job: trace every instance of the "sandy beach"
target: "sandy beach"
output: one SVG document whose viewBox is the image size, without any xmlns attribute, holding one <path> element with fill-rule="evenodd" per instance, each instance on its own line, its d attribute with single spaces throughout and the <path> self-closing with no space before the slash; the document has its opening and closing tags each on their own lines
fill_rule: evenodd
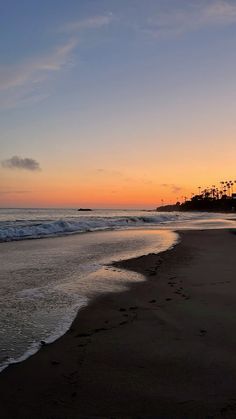
<svg viewBox="0 0 236 419">
<path fill-rule="evenodd" d="M 143 417 L 168 418 L 236 418 L 236 359 L 235 355 L 236 343 L 236 296 L 235 263 L 236 236 L 232 230 L 206 230 L 202 231 L 185 231 L 180 233 L 181 241 L 171 250 L 158 255 L 153 254 L 117 263 L 113 268 L 134 270 L 146 276 L 146 281 L 133 284 L 127 291 L 101 296 L 79 312 L 69 331 L 52 345 L 43 345 L 38 353 L 22 363 L 10 366 L 0 374 L 0 417 L 6 419 L 25 418 L 66 419 L 82 417 Z"/>
</svg>

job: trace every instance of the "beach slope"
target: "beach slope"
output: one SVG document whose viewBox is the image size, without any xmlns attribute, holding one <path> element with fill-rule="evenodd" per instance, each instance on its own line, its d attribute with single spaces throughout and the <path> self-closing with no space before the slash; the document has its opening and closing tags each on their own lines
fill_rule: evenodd
<svg viewBox="0 0 236 419">
<path fill-rule="evenodd" d="M 39 352 L 21 364 L 13 365 L 0 374 L 1 418 L 49 418 L 59 419 L 85 417 L 112 417 L 199 418 L 211 417 L 218 418 L 236 418 L 236 274 L 236 236 L 232 230 L 208 230 L 203 231 L 187 231 L 180 233 L 182 241 L 171 250 L 158 255 L 153 254 L 115 264 L 115 269 L 125 268 L 144 274 L 148 280 L 130 285 L 129 291 L 105 295 L 96 299 L 87 307 L 80 311 L 71 328 L 65 335 L 53 344 L 43 346 Z"/>
</svg>

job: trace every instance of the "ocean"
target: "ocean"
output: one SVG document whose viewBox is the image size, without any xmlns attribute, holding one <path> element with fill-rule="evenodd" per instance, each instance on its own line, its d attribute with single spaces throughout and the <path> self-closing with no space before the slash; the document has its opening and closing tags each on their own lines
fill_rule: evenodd
<svg viewBox="0 0 236 419">
<path fill-rule="evenodd" d="M 186 212 L 187 213 L 171 212 L 166 213 L 153 211 L 127 210 L 96 210 L 89 212 L 81 212 L 75 209 L 14 209 L 8 208 L 0 209 L 0 241 L 8 241 L 51 237 L 98 231 L 126 229 L 141 227 L 162 227 L 167 227 L 176 223 L 178 225 L 186 223 L 197 226 L 199 222 L 220 223 L 224 219 L 233 217 L 229 215 L 219 216 L 219 214 Z"/>
<path fill-rule="evenodd" d="M 131 282 L 146 280 L 141 275 L 115 268 L 110 265 L 113 261 L 139 256 L 150 253 L 158 253 L 168 249 L 177 243 L 178 235 L 175 230 L 186 228 L 222 228 L 235 226 L 234 214 L 186 213 L 163 213 L 135 210 L 97 210 L 89 212 L 80 212 L 75 209 L 0 209 L 0 370 L 5 368 L 9 363 L 18 362 L 38 350 L 41 341 L 51 342 L 67 331 L 79 309 L 88 304 L 90 300 L 100 294 L 119 291 L 128 287 Z"/>
</svg>

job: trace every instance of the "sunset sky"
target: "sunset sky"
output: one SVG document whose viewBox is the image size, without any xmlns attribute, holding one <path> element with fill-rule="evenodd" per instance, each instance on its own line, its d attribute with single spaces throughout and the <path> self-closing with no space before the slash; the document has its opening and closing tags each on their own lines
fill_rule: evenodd
<svg viewBox="0 0 236 419">
<path fill-rule="evenodd" d="M 209 186 L 226 179 L 236 180 L 236 0 L 17 0 L 1 0 L 0 5 L 1 49 L 0 66 L 0 207 L 61 207 L 82 206 L 98 208 L 152 208 L 163 202 L 168 203 L 196 191 L 199 185 Z"/>
</svg>

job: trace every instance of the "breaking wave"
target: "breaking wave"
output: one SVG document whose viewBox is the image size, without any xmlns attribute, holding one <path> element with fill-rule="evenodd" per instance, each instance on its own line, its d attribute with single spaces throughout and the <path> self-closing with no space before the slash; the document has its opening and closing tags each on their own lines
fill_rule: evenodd
<svg viewBox="0 0 236 419">
<path fill-rule="evenodd" d="M 200 212 L 169 212 L 121 210 L 94 210 L 93 214 L 89 215 L 84 215 L 79 213 L 75 216 L 73 209 L 33 209 L 16 209 L 0 210 L 0 242 L 6 242 L 20 240 L 54 237 L 82 233 L 98 231 L 140 228 L 157 228 L 170 225 L 180 226 L 195 225 L 198 229 L 200 224 L 206 227 L 208 223 L 211 228 L 218 225 L 222 220 L 229 223 L 233 216 L 232 214 L 226 214 L 219 216 L 219 214 Z"/>
<path fill-rule="evenodd" d="M 87 217 L 63 220 L 63 219 L 51 221 L 34 222 L 19 220 L 13 222 L 1 223 L 0 228 L 0 240 L 1 242 L 26 239 L 41 238 L 88 232 L 97 231 L 111 230 L 123 228 L 141 227 L 146 225 L 153 226 L 177 220 L 179 216 L 179 214 L 174 213 L 170 214 L 160 214 L 153 216 L 134 216 L 112 217 Z"/>
</svg>

